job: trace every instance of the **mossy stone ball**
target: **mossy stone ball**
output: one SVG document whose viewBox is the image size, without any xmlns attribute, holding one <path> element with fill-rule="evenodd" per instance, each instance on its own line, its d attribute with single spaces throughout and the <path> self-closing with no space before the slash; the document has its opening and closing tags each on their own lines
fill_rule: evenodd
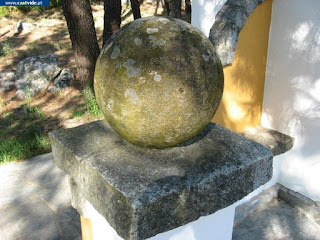
<svg viewBox="0 0 320 240">
<path fill-rule="evenodd" d="M 173 146 L 186 141 L 200 133 L 210 122 L 220 103 L 224 85 L 222 65 L 212 43 L 198 29 L 183 21 L 174 18 L 150 17 L 136 20 L 124 26 L 112 36 L 104 46 L 97 61 L 95 72 L 94 87 L 98 104 L 106 120 L 117 133 L 128 141 L 140 146 L 154 148 L 163 148 Z"/>
</svg>

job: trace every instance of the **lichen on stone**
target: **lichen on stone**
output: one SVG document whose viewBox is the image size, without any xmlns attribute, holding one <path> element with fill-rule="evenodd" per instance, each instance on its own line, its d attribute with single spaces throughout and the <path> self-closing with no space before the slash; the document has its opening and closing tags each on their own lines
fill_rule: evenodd
<svg viewBox="0 0 320 240">
<path fill-rule="evenodd" d="M 117 44 L 117 46 L 115 46 L 111 55 L 111 59 L 115 59 L 119 56 L 120 52 L 120 48 Z"/>
<path fill-rule="evenodd" d="M 94 86 L 98 103 L 106 119 L 116 132 L 128 141 L 142 146 L 160 148 L 172 146 L 188 140 L 202 131 L 212 118 L 220 103 L 223 89 L 223 73 L 221 63 L 215 52 L 214 46 L 199 30 L 187 23 L 177 19 L 160 17 L 149 17 L 140 19 L 124 26 L 111 37 L 103 49 L 97 61 Z M 109 103 L 112 98 L 112 111 Z"/>
<path fill-rule="evenodd" d="M 154 77 L 154 80 L 158 82 L 161 81 L 161 75 L 156 74 Z"/>
<path fill-rule="evenodd" d="M 132 59 L 128 59 L 123 65 L 125 66 L 127 70 L 127 74 L 129 77 L 133 77 L 138 76 L 140 75 L 141 69 L 139 68 L 134 67 L 133 65 L 135 62 L 136 61 Z"/>
<path fill-rule="evenodd" d="M 141 45 L 142 41 L 140 38 L 135 38 L 135 40 L 134 40 L 136 45 L 139 46 Z"/>
<path fill-rule="evenodd" d="M 128 101 L 132 103 L 136 103 L 139 99 L 139 98 L 135 90 L 133 89 L 127 89 L 124 94 L 126 98 L 127 100 L 128 98 Z"/>
<path fill-rule="evenodd" d="M 160 30 L 157 28 L 147 28 L 147 33 L 150 34 L 156 33 Z"/>
</svg>

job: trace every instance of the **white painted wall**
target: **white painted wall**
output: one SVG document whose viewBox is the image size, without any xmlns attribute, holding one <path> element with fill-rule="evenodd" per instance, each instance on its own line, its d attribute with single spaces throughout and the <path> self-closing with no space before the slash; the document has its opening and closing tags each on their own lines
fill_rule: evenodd
<svg viewBox="0 0 320 240">
<path fill-rule="evenodd" d="M 295 144 L 292 150 L 287 153 L 276 158 L 278 167 L 279 177 L 279 182 L 285 186 L 306 196 L 316 201 L 320 200 L 320 0 L 274 0 L 273 4 L 267 64 L 263 110 L 262 125 L 263 125 L 295 137 Z"/>
<path fill-rule="evenodd" d="M 210 32 L 210 30 L 215 20 L 215 17 L 217 13 L 222 7 L 227 0 L 192 0 L 191 24 L 198 28 L 199 29 L 208 37 Z"/>
</svg>

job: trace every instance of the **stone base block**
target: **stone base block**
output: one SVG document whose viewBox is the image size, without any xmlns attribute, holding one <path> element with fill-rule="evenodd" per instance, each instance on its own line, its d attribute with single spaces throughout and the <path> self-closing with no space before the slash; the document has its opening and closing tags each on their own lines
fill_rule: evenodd
<svg viewBox="0 0 320 240">
<path fill-rule="evenodd" d="M 81 202 L 76 196 L 80 193 L 107 221 L 123 239 L 144 239 L 180 226 L 204 216 L 211 214 L 230 205 L 270 180 L 272 173 L 272 152 L 259 144 L 235 133 L 217 124 L 211 124 L 195 139 L 176 147 L 164 149 L 147 149 L 136 146 L 126 141 L 116 134 L 105 121 L 97 121 L 74 128 L 55 131 L 49 134 L 56 164 L 70 176 L 74 185 L 74 205 L 81 214 Z"/>
<path fill-rule="evenodd" d="M 213 240 L 231 240 L 232 238 L 233 225 L 235 209 L 235 204 L 233 204 L 212 214 L 207 216 L 201 217 L 197 220 L 163 233 L 160 233 L 148 239 L 149 240 Z M 81 207 L 83 215 L 81 218 L 82 238 L 84 240 L 123 240 L 101 214 L 100 215 L 86 199 Z"/>
</svg>

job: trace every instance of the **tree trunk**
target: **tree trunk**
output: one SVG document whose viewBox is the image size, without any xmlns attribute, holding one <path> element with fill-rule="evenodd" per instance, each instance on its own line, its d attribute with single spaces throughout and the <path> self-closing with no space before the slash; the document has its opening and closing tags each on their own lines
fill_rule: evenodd
<svg viewBox="0 0 320 240">
<path fill-rule="evenodd" d="M 190 13 L 189 14 L 191 13 L 191 1 L 189 0 L 185 0 L 185 9 L 186 13 Z"/>
<path fill-rule="evenodd" d="M 99 48 L 91 9 L 90 0 L 63 0 L 62 3 L 63 11 L 68 27 L 69 33 L 76 62 L 78 74 L 78 78 L 83 88 L 88 85 L 93 87 L 94 72 L 95 68 L 95 64 L 100 51 Z"/>
<path fill-rule="evenodd" d="M 180 18 L 181 16 L 181 0 L 169 0 L 169 6 L 170 10 L 169 12 L 169 16 L 176 18 Z"/>
<path fill-rule="evenodd" d="M 134 18 L 135 19 L 141 18 L 140 8 L 140 4 L 138 0 L 129 0 L 131 1 L 131 5 L 132 11 Z"/>
<path fill-rule="evenodd" d="M 104 0 L 104 20 L 103 39 L 103 46 L 112 35 L 115 32 L 120 28 L 121 22 L 121 0 Z"/>
<path fill-rule="evenodd" d="M 172 0 L 164 0 L 165 9 L 168 15 L 170 16 L 170 11 L 169 2 Z"/>
</svg>

